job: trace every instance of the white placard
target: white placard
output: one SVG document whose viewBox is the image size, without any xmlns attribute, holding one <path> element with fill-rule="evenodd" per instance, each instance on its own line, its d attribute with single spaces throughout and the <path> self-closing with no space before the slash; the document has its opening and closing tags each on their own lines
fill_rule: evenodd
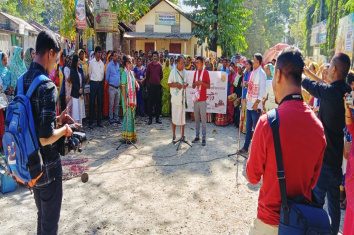
<svg viewBox="0 0 354 235">
<path fill-rule="evenodd" d="M 226 114 L 227 100 L 227 88 L 228 76 L 226 72 L 214 71 L 209 71 L 210 81 L 210 89 L 207 89 L 207 113 L 211 113 Z M 185 112 L 193 112 L 194 106 L 193 100 L 193 96 L 195 91 L 192 87 L 193 80 L 195 71 L 186 71 L 187 81 L 189 85 L 186 90 L 187 92 L 187 101 L 188 107 Z"/>
</svg>

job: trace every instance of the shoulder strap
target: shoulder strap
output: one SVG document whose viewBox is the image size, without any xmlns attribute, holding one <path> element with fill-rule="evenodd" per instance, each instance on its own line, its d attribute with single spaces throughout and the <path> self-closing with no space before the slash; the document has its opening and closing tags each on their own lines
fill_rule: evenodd
<svg viewBox="0 0 354 235">
<path fill-rule="evenodd" d="M 32 95 L 32 94 L 34 91 L 38 86 L 40 84 L 43 82 L 48 81 L 50 81 L 50 79 L 44 75 L 43 74 L 38 76 L 32 81 L 32 82 L 26 94 L 26 95 L 29 99 Z M 22 90 L 23 92 L 23 88 L 22 86 Z M 23 85 L 23 80 L 22 83 Z"/>
<path fill-rule="evenodd" d="M 286 185 L 285 178 L 285 174 L 283 164 L 281 145 L 279 131 L 279 118 L 278 114 L 277 109 L 272 109 L 274 110 L 271 110 L 267 113 L 268 117 L 268 121 L 273 133 L 273 137 L 275 150 L 277 166 L 277 177 L 279 181 L 280 190 L 281 196 L 281 209 L 283 210 L 284 218 L 284 224 L 287 225 L 289 224 L 289 209 L 287 201 Z"/>
<path fill-rule="evenodd" d="M 24 94 L 24 88 L 23 75 L 22 75 L 18 78 L 17 85 L 17 94 L 22 95 Z"/>
</svg>

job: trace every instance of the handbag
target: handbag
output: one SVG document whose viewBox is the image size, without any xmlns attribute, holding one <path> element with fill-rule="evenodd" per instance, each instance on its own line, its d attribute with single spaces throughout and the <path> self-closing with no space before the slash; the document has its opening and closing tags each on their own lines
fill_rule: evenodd
<svg viewBox="0 0 354 235">
<path fill-rule="evenodd" d="M 269 124 L 272 130 L 277 164 L 277 177 L 279 181 L 281 200 L 281 205 L 279 226 L 279 230 L 278 234 L 283 235 L 317 235 L 315 234 L 327 235 L 331 235 L 331 228 L 328 214 L 323 208 L 319 207 L 302 195 L 292 199 L 287 198 L 286 188 L 285 173 L 284 171 L 281 147 L 279 131 L 279 119 L 277 109 L 274 109 L 267 112 Z"/>
</svg>

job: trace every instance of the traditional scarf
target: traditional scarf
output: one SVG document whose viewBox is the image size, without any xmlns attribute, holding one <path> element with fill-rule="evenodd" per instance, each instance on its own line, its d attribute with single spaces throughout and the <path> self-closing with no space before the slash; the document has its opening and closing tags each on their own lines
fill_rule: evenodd
<svg viewBox="0 0 354 235">
<path fill-rule="evenodd" d="M 191 59 L 189 64 L 185 66 L 185 70 L 190 70 L 191 68 L 192 62 Z M 187 55 L 186 60 L 189 58 L 190 58 L 192 57 L 188 56 Z"/>
<path fill-rule="evenodd" d="M 197 85 L 199 86 L 196 86 L 193 98 L 194 103 L 195 102 L 199 100 L 201 91 L 201 85 Z M 196 71 L 196 78 L 195 82 L 200 81 L 202 81 L 203 77 L 204 71 L 205 68 L 203 68 L 201 72 L 201 74 L 199 77 L 199 70 Z"/>
<path fill-rule="evenodd" d="M 21 75 L 27 71 L 27 69 L 23 60 L 21 57 L 21 51 L 24 50 L 20 47 L 15 48 L 15 52 L 12 60 L 10 65 L 11 73 L 11 86 L 15 89 L 17 84 L 17 80 Z"/>
<path fill-rule="evenodd" d="M 28 48 L 25 53 L 24 60 L 25 65 L 27 69 L 28 70 L 30 66 L 30 64 L 31 64 L 33 60 L 32 58 L 31 51 L 33 50 L 32 48 Z"/>
<path fill-rule="evenodd" d="M 136 103 L 135 92 L 135 83 L 133 86 L 134 79 L 130 78 L 132 77 L 131 71 L 126 68 L 123 70 L 126 72 L 127 76 L 128 94 L 128 98 L 129 102 L 128 105 L 131 107 L 133 107 L 137 105 Z"/>
<path fill-rule="evenodd" d="M 179 83 L 183 85 L 184 85 L 185 81 L 184 78 L 185 80 L 185 71 L 187 70 L 183 69 L 183 71 L 181 75 L 176 65 L 175 72 L 175 81 L 173 82 Z M 187 99 L 187 92 L 185 92 L 185 107 L 188 108 Z M 179 91 L 179 89 L 177 88 L 175 88 L 175 95 L 177 95 Z"/>
<path fill-rule="evenodd" d="M 10 84 L 11 80 L 11 73 L 9 69 L 8 70 L 7 66 L 3 66 L 2 64 L 1 57 L 2 59 L 2 54 L 4 53 L 0 52 L 0 79 L 1 77 L 0 81 L 1 85 L 6 83 Z M 4 91 L 6 88 L 7 87 L 4 87 Z"/>
<path fill-rule="evenodd" d="M 238 85 L 239 79 L 243 76 L 237 73 L 237 74 L 236 76 L 236 72 L 233 76 L 234 76 L 233 79 L 233 83 L 234 87 L 237 87 Z"/>
<path fill-rule="evenodd" d="M 272 80 L 274 76 L 274 66 L 271 64 L 266 65 L 269 67 L 271 74 L 270 78 L 267 74 L 266 77 L 267 75 L 267 80 Z"/>
<path fill-rule="evenodd" d="M 256 102 L 258 98 L 259 88 L 260 77 L 262 69 L 260 65 L 256 70 L 253 71 L 249 78 L 248 85 L 247 97 L 246 97 L 251 103 L 255 103 Z"/>
<path fill-rule="evenodd" d="M 12 46 L 11 51 L 10 49 L 10 54 L 8 58 L 8 64 L 9 66 L 14 56 L 15 51 L 17 47 L 18 46 Z"/>
</svg>

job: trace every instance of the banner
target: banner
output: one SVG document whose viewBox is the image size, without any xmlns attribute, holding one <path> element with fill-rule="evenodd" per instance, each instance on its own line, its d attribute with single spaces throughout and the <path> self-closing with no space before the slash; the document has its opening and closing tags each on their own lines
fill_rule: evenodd
<svg viewBox="0 0 354 235">
<path fill-rule="evenodd" d="M 95 9 L 94 11 L 95 15 L 94 27 L 96 32 L 118 32 L 118 26 L 117 17 L 117 13 L 113 13 L 108 10 L 99 9 Z"/>
<path fill-rule="evenodd" d="M 325 20 L 321 22 L 312 26 L 311 35 L 310 46 L 313 46 L 321 44 L 326 43 L 327 37 L 327 20 Z"/>
<path fill-rule="evenodd" d="M 76 19 L 78 29 L 86 29 L 86 15 L 85 4 L 85 0 L 75 0 L 75 3 Z"/>
<path fill-rule="evenodd" d="M 211 113 L 226 114 L 227 102 L 227 88 L 228 76 L 226 72 L 214 71 L 209 71 L 210 81 L 210 89 L 207 89 L 207 113 Z M 186 90 L 187 96 L 187 101 L 188 107 L 185 112 L 194 112 L 194 105 L 193 98 L 195 90 L 192 87 L 193 80 L 195 71 L 186 71 L 187 82 L 189 85 Z"/>
<path fill-rule="evenodd" d="M 155 24 L 160 25 L 179 25 L 179 14 L 177 13 L 155 13 Z"/>
<path fill-rule="evenodd" d="M 341 52 L 346 54 L 351 58 L 352 58 L 353 50 L 353 35 L 354 17 L 354 13 L 351 14 L 340 19 L 339 18 L 338 31 L 336 41 L 336 53 L 340 53 Z"/>
</svg>

